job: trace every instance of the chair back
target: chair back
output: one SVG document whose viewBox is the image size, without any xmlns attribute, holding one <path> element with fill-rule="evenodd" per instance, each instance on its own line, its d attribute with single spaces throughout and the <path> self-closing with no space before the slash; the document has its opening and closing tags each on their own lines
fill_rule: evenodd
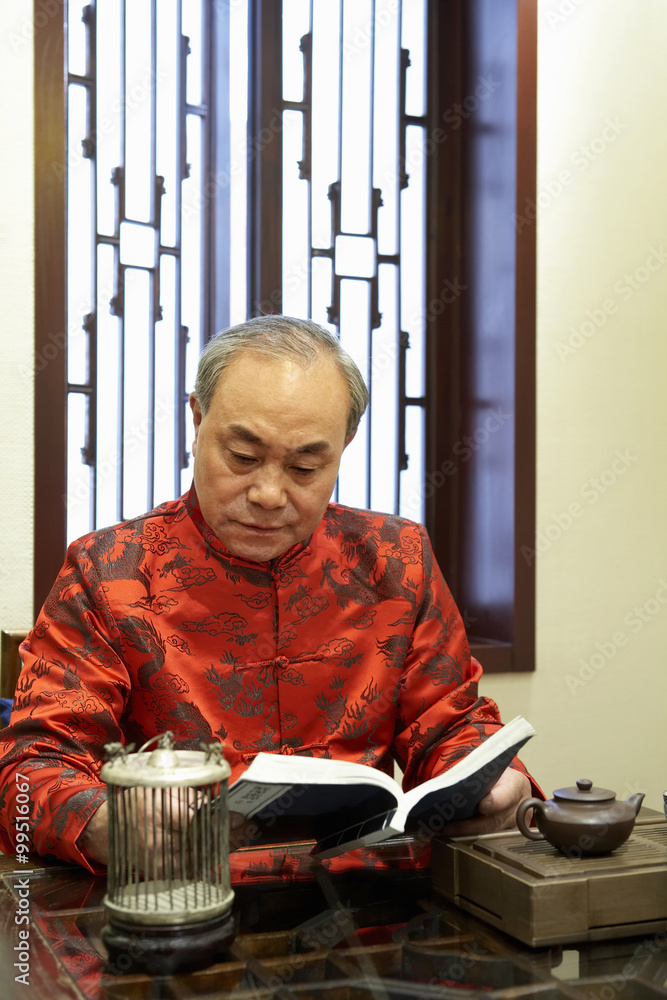
<svg viewBox="0 0 667 1000">
<path fill-rule="evenodd" d="M 19 648 L 28 633 L 24 631 L 0 630 L 0 728 L 7 724 L 15 689 L 22 666 L 19 652 Z"/>
</svg>

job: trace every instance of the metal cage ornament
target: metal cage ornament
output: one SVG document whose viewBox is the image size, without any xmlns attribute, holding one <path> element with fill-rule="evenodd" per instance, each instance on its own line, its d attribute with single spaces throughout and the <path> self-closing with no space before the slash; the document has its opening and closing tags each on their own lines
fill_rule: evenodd
<svg viewBox="0 0 667 1000">
<path fill-rule="evenodd" d="M 171 732 L 157 737 L 158 747 L 149 752 L 150 739 L 137 753 L 119 744 L 109 744 L 101 776 L 108 786 L 108 854 L 107 887 L 104 903 L 108 921 L 102 935 L 112 963 L 122 970 L 163 974 L 208 963 L 234 939 L 234 923 L 231 910 L 234 894 L 230 886 L 227 787 L 230 768 L 222 756 L 222 744 L 212 744 L 201 751 L 174 750 Z"/>
</svg>

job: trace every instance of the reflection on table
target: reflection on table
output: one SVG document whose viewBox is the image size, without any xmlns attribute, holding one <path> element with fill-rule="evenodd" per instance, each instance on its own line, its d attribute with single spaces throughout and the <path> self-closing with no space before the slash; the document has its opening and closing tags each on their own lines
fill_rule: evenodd
<svg viewBox="0 0 667 1000">
<path fill-rule="evenodd" d="M 310 855 L 310 842 L 236 851 L 230 856 L 238 933 L 228 952 L 209 968 L 192 973 L 152 978 L 109 967 L 99 933 L 105 921 L 103 906 L 105 880 L 78 868 L 39 858 L 19 867 L 14 857 L 0 858 L 0 958 L 3 975 L 3 996 L 77 1000 L 130 1000 L 204 998 L 327 1000 L 480 997 L 502 1000 L 536 997 L 546 1000 L 640 1000 L 667 996 L 667 929 L 644 937 L 531 950 L 439 897 L 431 890 L 428 846 L 403 838 L 368 850 L 352 852 L 329 862 L 319 862 Z M 15 980 L 19 923 L 15 921 L 29 903 L 29 991 Z"/>
</svg>

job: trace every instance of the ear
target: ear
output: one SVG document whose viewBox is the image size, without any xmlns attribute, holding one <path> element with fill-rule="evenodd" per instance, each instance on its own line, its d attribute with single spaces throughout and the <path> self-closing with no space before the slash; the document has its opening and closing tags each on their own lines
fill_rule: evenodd
<svg viewBox="0 0 667 1000">
<path fill-rule="evenodd" d="M 344 444 L 344 448 L 343 451 L 350 444 L 356 435 L 356 431 L 346 439 Z"/>
<path fill-rule="evenodd" d="M 199 402 L 195 394 L 191 392 L 189 399 L 192 414 L 195 434 L 191 452 L 195 455 L 199 431 L 203 416 Z"/>
</svg>

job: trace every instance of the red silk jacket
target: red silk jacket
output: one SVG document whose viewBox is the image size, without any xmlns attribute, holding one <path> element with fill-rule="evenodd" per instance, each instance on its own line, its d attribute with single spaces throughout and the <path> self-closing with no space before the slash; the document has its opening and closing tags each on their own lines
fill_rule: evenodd
<svg viewBox="0 0 667 1000">
<path fill-rule="evenodd" d="M 203 520 L 193 487 L 189 494 L 130 521 L 89 534 L 69 546 L 66 562 L 22 651 L 24 665 L 17 687 L 11 725 L 0 733 L 0 848 L 14 854 L 17 784 L 29 780 L 31 849 L 93 868 L 77 846 L 77 839 L 106 794 L 99 775 L 107 742 L 141 743 L 169 729 L 180 747 L 198 749 L 201 741 L 222 741 L 234 780 L 260 750 L 346 758 L 390 771 L 394 757 L 405 771 L 404 786 L 410 788 L 451 765 L 501 724 L 495 703 L 478 695 L 479 664 L 471 658 L 461 618 L 437 566 L 424 528 L 402 518 L 331 504 L 309 541 L 292 547 L 270 563 L 255 563 L 231 556 Z"/>
</svg>

